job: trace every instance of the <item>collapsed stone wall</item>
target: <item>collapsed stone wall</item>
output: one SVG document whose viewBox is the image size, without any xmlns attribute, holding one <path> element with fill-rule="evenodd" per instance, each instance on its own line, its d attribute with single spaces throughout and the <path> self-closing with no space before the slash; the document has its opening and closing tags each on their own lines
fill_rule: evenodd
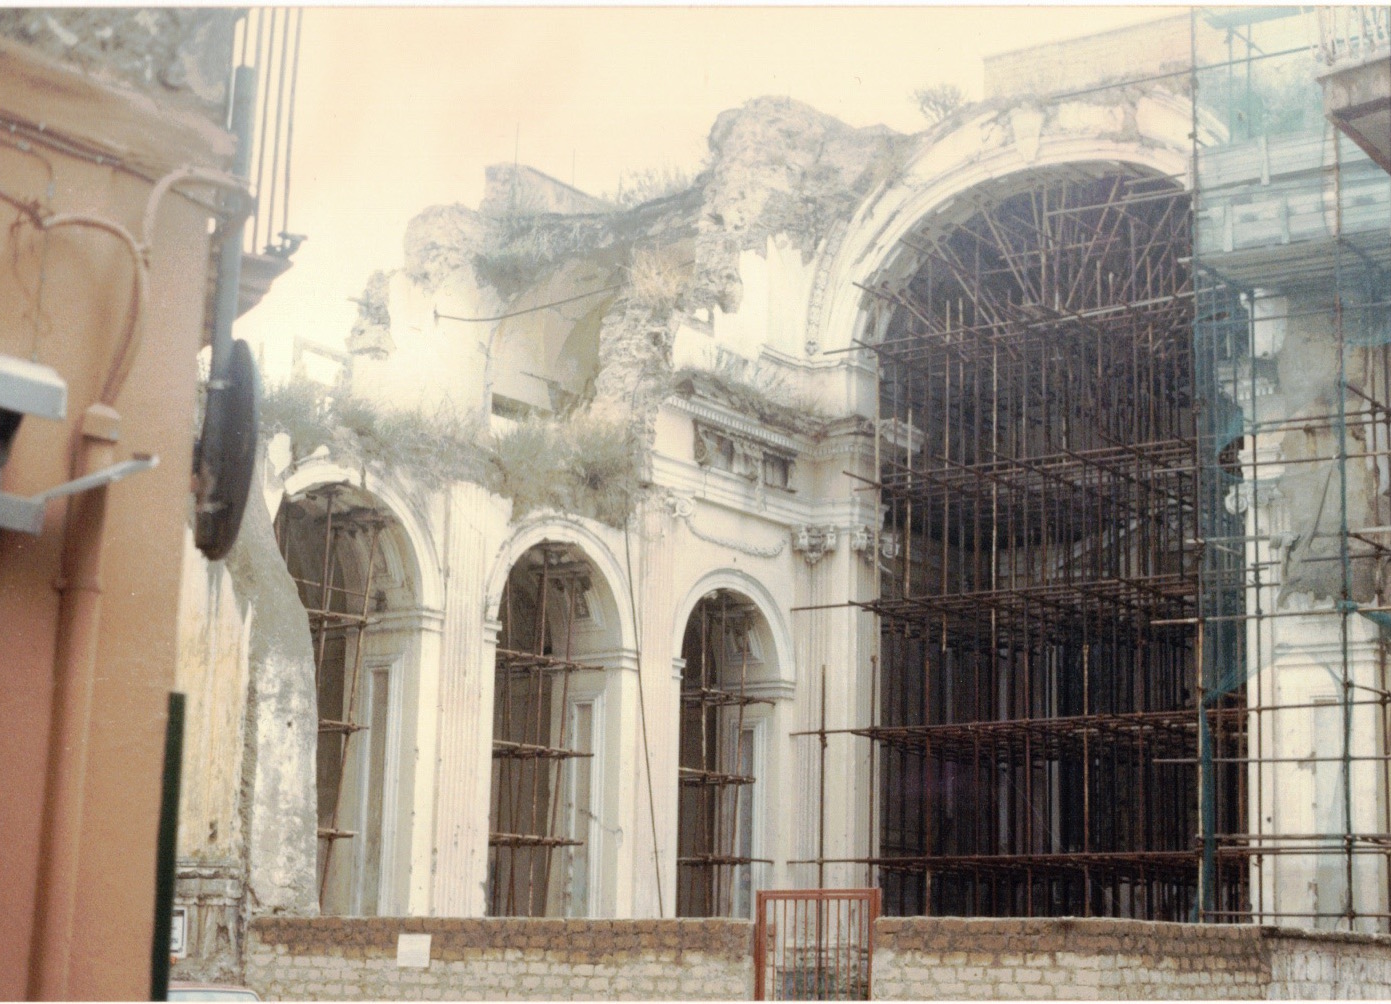
<svg viewBox="0 0 1391 1004">
<path fill-rule="evenodd" d="M 672 346 L 678 326 L 687 318 L 737 312 L 743 296 L 738 257 L 747 252 L 766 254 L 770 239 L 790 242 L 809 261 L 875 186 L 896 172 L 916 139 L 881 127 L 856 129 L 796 101 L 762 97 L 719 116 L 709 136 L 710 161 L 689 187 L 628 208 L 612 206 L 529 169 L 490 169 L 487 195 L 476 210 L 461 205 L 429 207 L 411 221 L 405 235 L 405 272 L 410 281 L 430 293 L 464 277 L 468 288 L 492 292 L 500 315 L 510 310 L 530 310 L 563 295 L 585 296 L 600 288 L 617 288 L 598 320 L 598 368 L 586 397 L 573 407 L 630 425 L 641 448 L 634 462 L 643 473 L 660 403 L 672 392 Z M 352 349 L 381 358 L 390 352 L 389 317 L 381 307 L 385 279 L 379 275 L 368 282 L 352 337 Z M 569 290 L 563 271 L 586 277 Z M 576 261 L 592 267 L 574 271 Z"/>
</svg>

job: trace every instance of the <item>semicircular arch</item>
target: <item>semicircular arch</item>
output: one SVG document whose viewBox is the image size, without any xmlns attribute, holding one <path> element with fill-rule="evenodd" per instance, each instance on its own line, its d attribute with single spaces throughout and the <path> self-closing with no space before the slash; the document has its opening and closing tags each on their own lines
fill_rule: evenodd
<svg viewBox="0 0 1391 1004">
<path fill-rule="evenodd" d="M 313 458 L 302 464 L 284 480 L 283 487 L 286 499 L 320 487 L 339 484 L 374 498 L 400 526 L 406 544 L 394 558 L 399 564 L 401 573 L 409 576 L 418 588 L 417 603 L 421 608 L 440 611 L 444 604 L 444 585 L 438 562 L 434 560 L 434 543 L 426 523 L 419 516 L 402 491 L 385 479 L 369 474 L 364 478 L 361 471 L 352 469 L 325 458 Z"/>
<path fill-rule="evenodd" d="M 628 591 L 628 577 L 613 550 L 597 533 L 579 521 L 544 515 L 522 522 L 498 551 L 486 581 L 485 599 L 487 619 L 497 621 L 504 588 L 513 567 L 532 548 L 544 543 L 563 543 L 577 548 L 594 567 L 608 589 L 619 626 L 619 640 L 623 649 L 631 651 L 637 647 L 636 631 L 633 623 Z"/>
<path fill-rule="evenodd" d="M 827 265 L 826 297 L 810 320 L 822 351 L 849 349 L 865 337 L 869 312 L 864 309 L 865 291 L 900 254 L 909 253 L 902 241 L 926 217 L 949 210 L 958 198 L 980 186 L 1016 177 L 1022 187 L 1038 172 L 1084 164 L 1125 164 L 1177 179 L 1186 186 L 1191 154 L 1192 118 L 1190 104 L 1174 95 L 1151 93 L 1126 106 L 1076 101 L 1040 108 L 1030 103 L 992 110 L 967 121 L 942 136 L 929 136 L 903 170 L 864 200 Z"/>
<path fill-rule="evenodd" d="M 695 582 L 676 609 L 675 628 L 672 651 L 680 654 L 687 624 L 701 599 L 712 592 L 723 589 L 743 595 L 756 607 L 766 623 L 772 638 L 778 679 L 783 683 L 794 684 L 796 680 L 794 647 L 790 630 L 781 608 L 772 593 L 755 577 L 739 569 L 723 568 L 707 572 Z"/>
</svg>

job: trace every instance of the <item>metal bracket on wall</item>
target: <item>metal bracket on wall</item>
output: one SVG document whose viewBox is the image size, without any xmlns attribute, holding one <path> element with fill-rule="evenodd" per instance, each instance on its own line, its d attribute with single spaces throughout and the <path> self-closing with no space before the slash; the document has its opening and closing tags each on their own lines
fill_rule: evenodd
<svg viewBox="0 0 1391 1004">
<path fill-rule="evenodd" d="M 54 498 L 73 495 L 108 485 L 134 474 L 157 467 L 159 461 L 156 455 L 137 455 L 130 459 L 117 463 L 88 475 L 65 483 L 33 496 L 26 497 L 0 492 L 0 529 L 22 532 L 37 536 L 42 533 L 45 509 L 48 501 Z"/>
</svg>

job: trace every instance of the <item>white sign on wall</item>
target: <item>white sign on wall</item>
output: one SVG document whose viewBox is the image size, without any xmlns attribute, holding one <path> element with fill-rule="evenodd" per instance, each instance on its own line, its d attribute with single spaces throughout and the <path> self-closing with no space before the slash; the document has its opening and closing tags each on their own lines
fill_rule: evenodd
<svg viewBox="0 0 1391 1004">
<path fill-rule="evenodd" d="M 178 959 L 186 957 L 187 908 L 182 906 L 173 906 L 171 919 L 170 954 Z"/>
<path fill-rule="evenodd" d="M 400 932 L 398 936 L 397 957 L 397 966 L 401 968 L 429 968 L 430 961 L 431 935 L 427 934 Z"/>
</svg>

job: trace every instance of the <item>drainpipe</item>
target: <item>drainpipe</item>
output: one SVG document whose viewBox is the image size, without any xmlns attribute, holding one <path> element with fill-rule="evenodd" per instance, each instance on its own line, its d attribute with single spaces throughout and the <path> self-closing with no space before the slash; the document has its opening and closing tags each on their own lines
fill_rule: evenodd
<svg viewBox="0 0 1391 1004">
<path fill-rule="evenodd" d="M 75 496 L 68 502 L 60 577 L 55 585 L 60 595 L 51 722 L 27 996 L 32 999 L 69 1000 L 74 996 L 70 983 L 77 886 L 101 604 L 101 573 L 108 488 L 104 485 Z M 237 315 L 244 222 L 229 230 L 221 246 L 213 316 L 211 390 L 216 390 L 230 354 L 232 325 Z M 120 416 L 110 405 L 92 404 L 82 416 L 73 477 L 86 476 L 113 464 Z M 238 140 L 233 173 L 243 180 L 249 173 L 256 76 L 253 68 L 239 66 L 234 72 L 232 128 Z"/>
<path fill-rule="evenodd" d="M 28 994 L 31 999 L 70 1000 L 74 995 L 69 983 L 81 835 L 101 600 L 101 570 L 108 487 L 102 486 L 72 497 L 67 506 L 60 578 L 55 584 L 60 595 L 51 722 L 33 942 L 31 949 Z M 75 475 L 84 476 L 113 464 L 120 417 L 109 405 L 93 404 L 82 417 Z"/>
</svg>

